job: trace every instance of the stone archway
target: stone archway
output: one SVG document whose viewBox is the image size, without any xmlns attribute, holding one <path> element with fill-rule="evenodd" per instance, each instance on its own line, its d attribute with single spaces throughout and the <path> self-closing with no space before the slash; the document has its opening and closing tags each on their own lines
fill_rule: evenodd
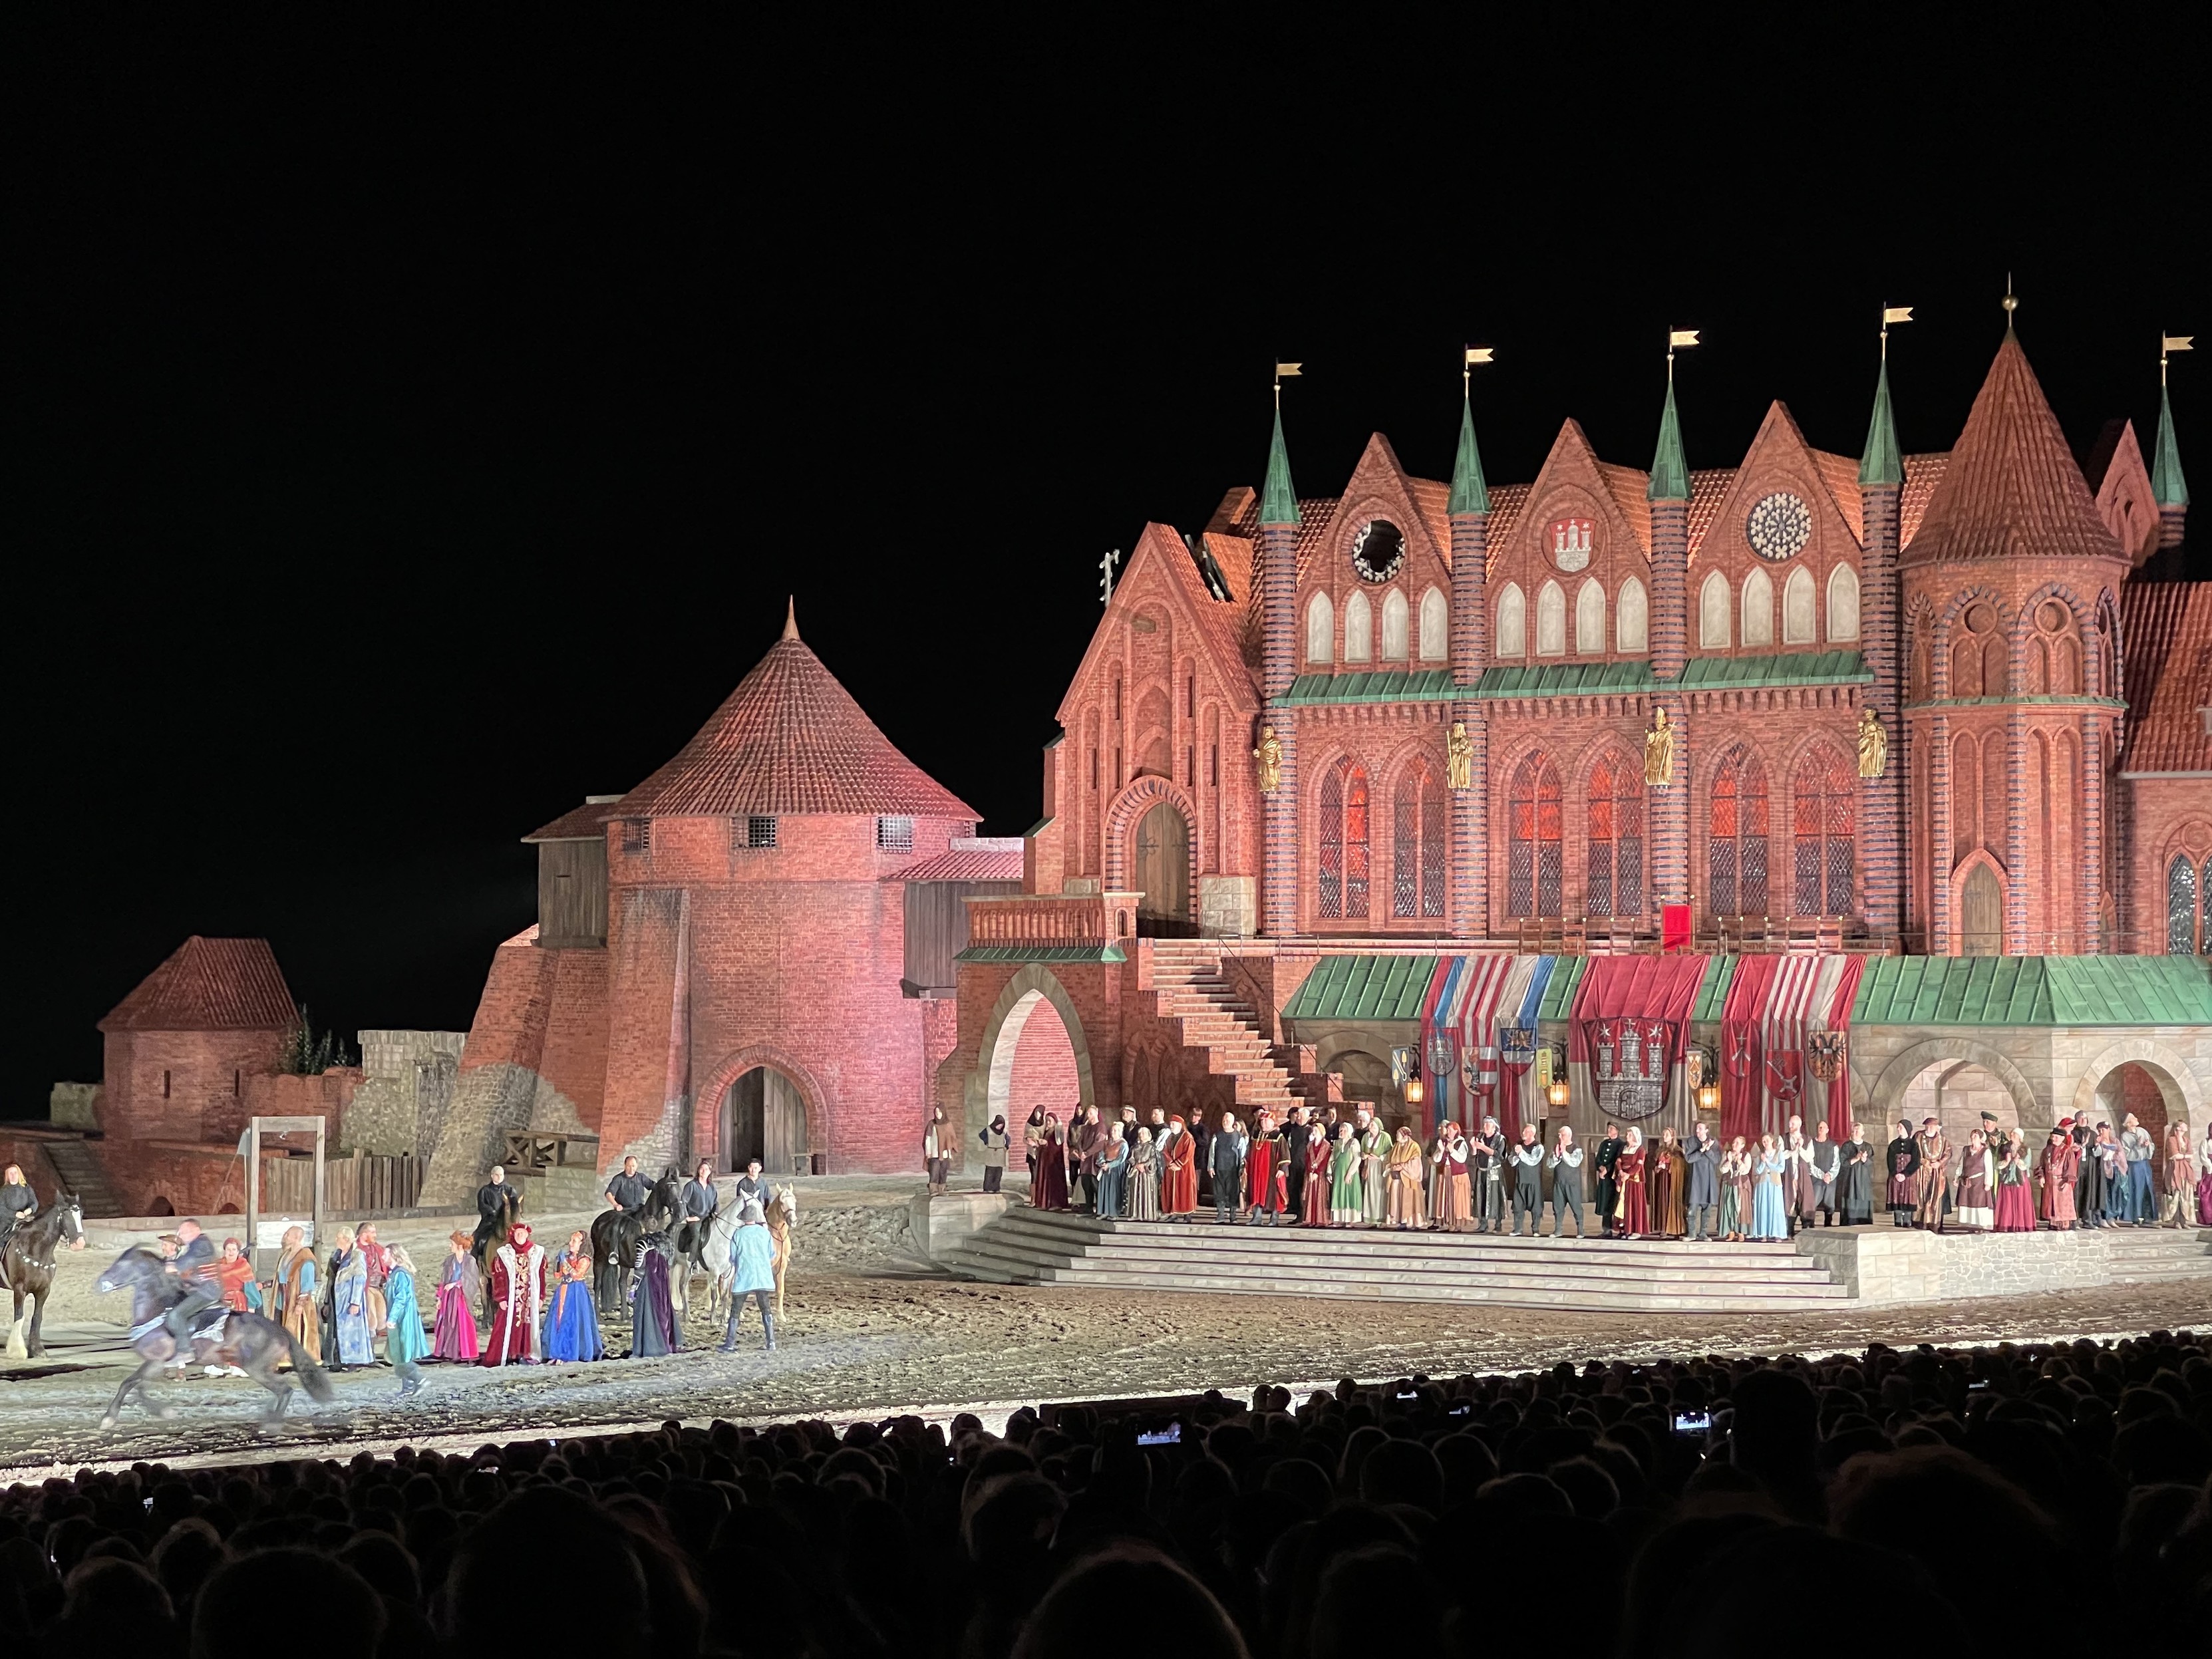
<svg viewBox="0 0 2212 1659">
<path fill-rule="evenodd" d="M 1063 983 L 1043 965 L 1030 963 L 1018 969 L 1000 994 L 986 1022 L 966 1091 L 963 1145 L 982 1130 L 994 1113 L 1006 1115 L 1010 1128 L 1018 1121 L 1010 1107 L 1015 1055 L 1029 1019 L 1047 1005 L 1058 1015 L 1073 1053 L 1079 1113 L 1097 1103 L 1091 1057 L 1080 1017 Z"/>
<path fill-rule="evenodd" d="M 2165 1045 L 2148 1038 L 2131 1038 L 2115 1042 L 2091 1061 L 2074 1086 L 2069 1109 L 2076 1117 L 2096 1109 L 2100 1086 L 2111 1074 L 2130 1063 L 2141 1068 L 2157 1085 L 2166 1108 L 2166 1121 L 2185 1120 L 2199 1133 L 2205 1121 L 2206 1103 L 2203 1087 L 2185 1060 Z"/>
<path fill-rule="evenodd" d="M 808 1151 L 827 1155 L 830 1151 L 826 1117 L 826 1095 L 818 1079 L 793 1055 L 773 1043 L 746 1044 L 718 1063 L 693 1097 L 692 1114 L 692 1158 L 714 1158 L 720 1166 L 725 1101 L 731 1088 L 741 1076 L 757 1068 L 776 1073 L 796 1091 L 803 1110 Z M 834 1161 L 825 1162 L 825 1172 L 836 1173 Z"/>
<path fill-rule="evenodd" d="M 2021 1129 L 2033 1135 L 2046 1133 L 2058 1115 L 2039 1096 L 2019 1067 L 1990 1044 L 1970 1036 L 1930 1038 L 1903 1051 L 1887 1063 L 1873 1086 L 1868 1103 L 1869 1127 L 1893 1126 L 1898 1120 L 1909 1088 L 1923 1073 L 1949 1062 L 1969 1061 L 1993 1075 L 2011 1097 Z"/>
</svg>

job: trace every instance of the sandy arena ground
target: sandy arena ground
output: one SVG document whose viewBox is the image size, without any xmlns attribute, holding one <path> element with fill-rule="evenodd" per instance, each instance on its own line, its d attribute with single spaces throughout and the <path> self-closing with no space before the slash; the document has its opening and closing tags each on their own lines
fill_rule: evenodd
<svg viewBox="0 0 2212 1659">
<path fill-rule="evenodd" d="M 312 1411 L 302 1402 L 274 1437 L 256 1431 L 268 1395 L 246 1381 L 198 1377 L 156 1386 L 177 1415 L 161 1422 L 133 1406 L 116 1431 L 101 1435 L 95 1425 L 123 1374 L 117 1338 L 126 1311 L 91 1293 L 92 1281 L 127 1241 L 94 1224 L 88 1250 L 64 1257 L 44 1361 L 0 1364 L 0 1479 L 33 1479 L 86 1462 L 320 1453 L 337 1455 L 402 1442 L 462 1443 L 677 1419 L 847 1419 L 924 1408 L 1333 1382 L 1337 1377 L 1518 1370 L 1566 1360 L 1698 1352 L 1824 1352 L 1866 1345 L 2122 1334 L 2212 1321 L 2204 1281 L 1915 1308 L 1779 1316 L 1589 1315 L 1432 1304 L 1009 1287 L 961 1283 L 916 1260 L 903 1218 L 909 1180 L 855 1177 L 806 1182 L 786 1320 L 776 1353 L 763 1352 L 756 1322 L 736 1355 L 695 1352 L 659 1359 L 568 1367 L 426 1367 L 427 1388 L 403 1406 L 389 1369 L 336 1376 L 337 1402 Z M 387 1224 L 385 1242 L 404 1242 L 427 1273 L 452 1222 Z M 718 1340 L 696 1297 L 685 1340 L 702 1351 Z M 555 1248 L 579 1218 L 543 1217 L 538 1237 Z M 626 1348 L 627 1329 L 617 1328 L 609 1346 Z"/>
</svg>

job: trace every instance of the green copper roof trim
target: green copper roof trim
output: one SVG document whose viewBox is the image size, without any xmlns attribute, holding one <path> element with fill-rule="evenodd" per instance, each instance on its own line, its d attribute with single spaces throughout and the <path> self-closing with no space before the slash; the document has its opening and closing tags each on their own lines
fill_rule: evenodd
<svg viewBox="0 0 2212 1659">
<path fill-rule="evenodd" d="M 1706 690 L 1871 683 L 1872 677 L 1860 652 L 1850 650 L 1692 659 L 1669 690 Z M 1632 660 L 1498 666 L 1486 670 L 1468 695 L 1480 698 L 1553 696 L 1650 692 L 1661 686 L 1646 660 Z"/>
<path fill-rule="evenodd" d="M 2186 506 L 2190 499 L 2178 451 L 2178 444 L 2166 390 L 2162 385 L 2160 420 L 2154 444 L 2151 480 L 2154 501 L 2160 507 Z"/>
<path fill-rule="evenodd" d="M 1301 705 L 1448 701 L 1455 695 L 1450 669 L 1415 672 L 1395 671 L 1301 675 L 1295 678 L 1286 691 L 1273 700 L 1277 705 Z"/>
<path fill-rule="evenodd" d="M 1292 486 L 1279 407 L 1275 415 L 1258 520 L 1261 528 L 1294 527 L 1303 523 L 1298 505 Z"/>
<path fill-rule="evenodd" d="M 1574 995 L 1588 968 L 1590 958 L 1584 955 L 1557 956 L 1536 1015 L 1540 1021 L 1564 1021 L 1571 1010 Z"/>
<path fill-rule="evenodd" d="M 1815 653 L 1790 653 L 1746 657 L 1701 657 L 1690 659 L 1675 684 L 1684 689 L 1705 689 L 1870 683 L 1872 677 L 1862 653 L 1853 649 Z"/>
<path fill-rule="evenodd" d="M 2060 704 L 2121 708 L 2127 707 L 2124 700 L 2075 694 L 2023 694 L 1988 696 L 1921 699 L 1906 704 L 1909 708 L 1969 707 L 1989 705 L 2036 704 Z"/>
<path fill-rule="evenodd" d="M 1632 659 L 1618 661 L 1547 665 L 1529 666 L 1494 666 L 1484 671 L 1470 695 L 1483 698 L 1588 695 L 1647 690 L 1656 684 L 1648 661 Z"/>
<path fill-rule="evenodd" d="M 1885 359 L 1880 370 L 1870 423 L 1858 474 L 1858 482 L 1862 486 L 1890 485 L 1901 486 L 1903 480 L 1902 462 L 1892 410 Z"/>
<path fill-rule="evenodd" d="M 1297 989 L 1282 1012 L 1283 1019 L 1314 1019 L 1408 1021 L 1419 1019 L 1439 958 L 1432 955 L 1349 954 L 1324 957 Z"/>
<path fill-rule="evenodd" d="M 1731 953 L 1711 957 L 1694 1002 L 1691 1016 L 1692 1022 L 1719 1021 L 1723 1017 L 1726 1001 L 1741 957 Z"/>
<path fill-rule="evenodd" d="M 1951 1025 L 1992 1027 L 2154 1026 L 2212 1024 L 2212 964 L 2193 957 L 1872 957 L 1868 960 L 1851 1018 L 1856 1025 Z"/>
<path fill-rule="evenodd" d="M 1117 963 L 1127 961 L 1125 951 L 1118 943 L 1102 945 L 971 945 L 957 953 L 953 960 L 959 963 Z"/>
<path fill-rule="evenodd" d="M 1667 390 L 1656 447 L 1646 495 L 1651 501 L 1688 501 L 1692 490 L 1681 440 L 1671 377 Z"/>
<path fill-rule="evenodd" d="M 1448 510 L 1449 515 L 1489 514 L 1491 507 L 1471 414 L 1471 404 L 1463 398 L 1462 428 L 1453 471 Z"/>
</svg>

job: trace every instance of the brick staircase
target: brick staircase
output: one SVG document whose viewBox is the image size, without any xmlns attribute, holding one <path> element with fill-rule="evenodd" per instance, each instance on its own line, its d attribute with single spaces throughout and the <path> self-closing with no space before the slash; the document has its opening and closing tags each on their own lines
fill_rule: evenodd
<svg viewBox="0 0 2212 1659">
<path fill-rule="evenodd" d="M 938 1258 L 960 1277 L 1000 1283 L 1455 1303 L 1557 1310 L 1762 1313 L 1812 1310 L 1849 1305 L 1849 1290 L 1789 1243 L 1692 1244 L 1678 1242 L 1624 1243 L 1357 1230 L 1272 1228 L 1194 1221 L 1135 1224 L 1018 1207 Z"/>
<path fill-rule="evenodd" d="M 82 1139 L 50 1139 L 41 1144 L 62 1188 L 76 1194 L 86 1218 L 110 1218 L 122 1214 L 121 1201 L 108 1181 L 97 1155 Z"/>
<path fill-rule="evenodd" d="M 2126 1283 L 2163 1281 L 2203 1276 L 2212 1279 L 2212 1230 L 2148 1228 L 2113 1230 L 2106 1233 L 2112 1281 Z"/>
<path fill-rule="evenodd" d="M 1153 990 L 1160 1016 L 1179 1020 L 1184 1047 L 1204 1053 L 1207 1072 L 1232 1079 L 1236 1113 L 1249 1122 L 1250 1115 L 1264 1108 L 1280 1123 L 1291 1106 L 1325 1102 L 1339 1085 L 1311 1069 L 1311 1052 L 1269 1044 L 1252 1006 L 1232 989 L 1221 974 L 1221 950 L 1206 939 L 1158 939 L 1151 941 Z M 1298 1063 L 1296 1073 L 1285 1060 Z"/>
</svg>

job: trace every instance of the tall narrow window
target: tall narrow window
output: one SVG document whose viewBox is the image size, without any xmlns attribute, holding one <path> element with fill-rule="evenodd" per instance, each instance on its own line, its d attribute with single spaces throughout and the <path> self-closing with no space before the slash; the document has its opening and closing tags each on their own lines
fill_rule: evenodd
<svg viewBox="0 0 2212 1659">
<path fill-rule="evenodd" d="M 1767 788 L 1763 767 L 1744 745 L 1736 745 L 1724 757 L 1712 787 L 1708 851 L 1708 894 L 1711 914 L 1719 915 L 1765 915 L 1768 908 L 1767 845 Z"/>
<path fill-rule="evenodd" d="M 2199 915 L 2198 872 L 2190 855 L 2182 853 L 2172 859 L 2168 875 L 2166 954 L 2175 956 L 2196 955 L 2200 942 L 2197 928 Z"/>
<path fill-rule="evenodd" d="M 1565 599 L 1563 590 L 1556 581 L 1547 580 L 1538 592 L 1536 635 L 1536 653 L 1540 656 L 1565 655 L 1566 646 Z"/>
<path fill-rule="evenodd" d="M 1385 595 L 1382 606 L 1382 659 L 1387 661 L 1403 662 L 1408 655 L 1408 605 L 1403 592 L 1394 586 Z"/>
<path fill-rule="evenodd" d="M 171 1097 L 172 1082 L 172 1075 L 169 1070 L 165 1069 L 162 1073 L 162 1098 L 167 1099 Z"/>
<path fill-rule="evenodd" d="M 1774 639 L 1773 591 L 1771 580 L 1764 569 L 1754 568 L 1747 574 L 1741 592 L 1741 641 L 1744 647 L 1772 646 Z"/>
<path fill-rule="evenodd" d="M 1842 916 L 1851 913 L 1855 855 L 1856 769 L 1847 769 L 1836 751 L 1825 746 L 1814 750 L 1801 764 L 1793 781 L 1793 913 L 1805 916 Z"/>
<path fill-rule="evenodd" d="M 1512 917 L 1557 917 L 1562 915 L 1562 817 L 1559 775 L 1549 757 L 1540 751 L 1528 756 L 1516 770 L 1510 787 L 1507 910 Z"/>
<path fill-rule="evenodd" d="M 1784 642 L 1812 644 L 1816 639 L 1815 590 L 1811 574 L 1801 565 L 1790 572 L 1785 581 L 1784 594 Z"/>
<path fill-rule="evenodd" d="M 1496 635 L 1496 653 L 1502 659 L 1523 659 L 1527 654 L 1525 596 L 1517 585 L 1509 583 L 1498 600 Z"/>
<path fill-rule="evenodd" d="M 1195 720 L 1195 675 L 1192 674 L 1187 677 L 1186 719 Z"/>
<path fill-rule="evenodd" d="M 1643 914 L 1643 860 L 1644 809 L 1641 766 L 1623 755 L 1601 761 L 1591 775 L 1589 791 L 1586 913 L 1594 916 L 1630 916 Z"/>
<path fill-rule="evenodd" d="M 1640 580 L 1632 577 L 1624 581 L 1618 598 L 1616 617 L 1616 649 L 1622 654 L 1639 654 L 1648 651 L 1648 595 Z"/>
<path fill-rule="evenodd" d="M 1831 643 L 1855 641 L 1859 637 L 1860 586 L 1856 574 L 1848 563 L 1839 563 L 1832 572 L 1827 586 L 1827 639 Z"/>
<path fill-rule="evenodd" d="M 1445 660 L 1449 653 L 1449 602 L 1441 589 L 1432 586 L 1425 592 L 1420 604 L 1419 628 L 1419 655 L 1425 662 L 1440 662 Z"/>
<path fill-rule="evenodd" d="M 1577 593 L 1575 611 L 1575 651 L 1577 655 L 1605 654 L 1607 649 L 1606 593 L 1601 585 L 1593 577 L 1586 580 Z"/>
<path fill-rule="evenodd" d="M 1444 841 L 1444 792 L 1425 761 L 1417 760 L 1400 778 L 1394 791 L 1392 915 L 1399 918 L 1441 916 L 1443 913 Z"/>
<path fill-rule="evenodd" d="M 1316 592 L 1309 603 L 1306 622 L 1306 660 L 1314 663 L 1327 663 L 1332 660 L 1334 650 L 1334 613 L 1330 596 L 1325 592 Z"/>
<path fill-rule="evenodd" d="M 1699 642 L 1701 648 L 1726 650 L 1729 646 L 1731 631 L 1729 586 L 1724 574 L 1716 569 L 1706 577 L 1699 590 Z"/>
<path fill-rule="evenodd" d="M 1372 615 L 1370 603 L 1364 592 L 1355 591 L 1347 600 L 1344 614 L 1344 659 L 1347 662 L 1367 663 L 1372 657 Z"/>
<path fill-rule="evenodd" d="M 1318 809 L 1319 867 L 1318 914 L 1328 919 L 1364 919 L 1369 915 L 1370 866 L 1369 780 L 1364 768 L 1347 756 L 1323 775 Z"/>
</svg>

